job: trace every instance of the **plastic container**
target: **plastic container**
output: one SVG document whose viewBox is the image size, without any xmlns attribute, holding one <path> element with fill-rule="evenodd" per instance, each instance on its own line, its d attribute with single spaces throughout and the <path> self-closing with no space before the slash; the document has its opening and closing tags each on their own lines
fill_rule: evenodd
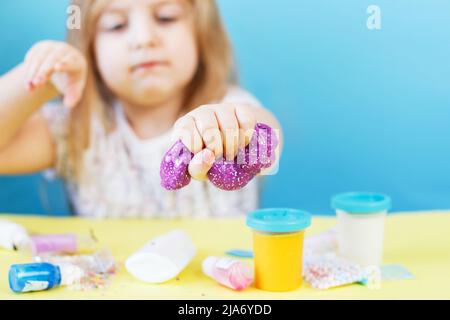
<svg viewBox="0 0 450 320">
<path fill-rule="evenodd" d="M 21 293 L 47 290 L 62 285 L 70 285 L 75 284 L 84 276 L 84 272 L 76 266 L 70 265 L 62 265 L 58 266 L 48 263 L 31 263 L 29 264 L 16 264 L 11 266 L 9 272 L 9 285 L 11 290 L 17 293 Z"/>
<path fill-rule="evenodd" d="M 205 274 L 211 278 L 215 280 L 221 284 L 230 288 L 234 290 L 242 290 L 248 287 L 253 282 L 253 278 L 252 271 L 248 265 L 243 262 L 236 259 L 232 259 L 227 257 L 216 257 L 212 256 L 205 259 L 202 264 L 202 269 Z"/>
<path fill-rule="evenodd" d="M 391 207 L 391 199 L 387 195 L 369 192 L 351 192 L 335 195 L 331 201 L 331 205 L 336 211 L 338 222 L 338 249 L 339 255 L 349 260 L 362 266 L 380 266 L 382 262 L 383 251 L 384 227 L 385 219 L 388 211 Z"/>
<path fill-rule="evenodd" d="M 109 249 L 105 248 L 93 254 L 81 255 L 50 255 L 34 256 L 34 262 L 44 262 L 49 263 L 55 265 L 60 265 L 69 264 L 77 266 L 89 273 L 100 274 L 113 274 L 116 270 L 116 265 L 112 254 Z"/>
<path fill-rule="evenodd" d="M 267 291 L 288 291 L 298 289 L 302 284 L 302 263 L 304 230 L 311 224 L 311 216 L 308 212 L 287 208 L 271 208 L 269 209 L 257 210 L 248 214 L 247 219 L 247 226 L 253 229 L 253 239 L 255 274 L 255 287 Z"/>
<path fill-rule="evenodd" d="M 181 230 L 175 230 L 164 235 L 158 237 L 150 241 L 134 254 L 127 259 L 125 265 L 128 272 L 141 281 L 152 283 L 161 283 L 169 280 L 175 277 L 185 268 L 195 255 L 196 251 L 194 244 L 188 235 Z"/>
<path fill-rule="evenodd" d="M 55 254 L 70 254 L 79 253 L 94 252 L 96 243 L 93 238 L 86 235 L 78 235 L 70 233 L 65 234 L 60 234 L 38 235 L 31 236 L 29 242 L 26 247 L 22 248 L 31 252 L 32 255 Z"/>
</svg>

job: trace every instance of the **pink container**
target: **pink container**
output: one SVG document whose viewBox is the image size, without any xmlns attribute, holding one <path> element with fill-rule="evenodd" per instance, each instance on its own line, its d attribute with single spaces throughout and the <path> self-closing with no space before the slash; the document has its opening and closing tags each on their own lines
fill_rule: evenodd
<svg viewBox="0 0 450 320">
<path fill-rule="evenodd" d="M 74 234 L 56 234 L 54 235 L 39 235 L 30 237 L 31 243 L 31 250 L 33 255 L 48 254 L 57 254 L 61 253 L 72 254 L 77 252 L 77 236 Z"/>
</svg>

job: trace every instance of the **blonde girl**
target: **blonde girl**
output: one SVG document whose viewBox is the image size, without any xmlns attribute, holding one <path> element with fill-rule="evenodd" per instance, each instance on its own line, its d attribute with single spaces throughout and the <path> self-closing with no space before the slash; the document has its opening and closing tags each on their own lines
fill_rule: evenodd
<svg viewBox="0 0 450 320">
<path fill-rule="evenodd" d="M 255 98 L 236 85 L 230 45 L 214 0 L 81 0 L 72 2 L 81 9 L 81 29 L 68 31 L 67 42 L 49 41 L 38 42 L 29 49 L 22 63 L 0 78 L 0 174 L 18 174 L 53 169 L 65 180 L 75 214 L 89 217 L 136 217 L 229 216 L 241 214 L 256 207 L 258 199 L 257 181 L 253 181 L 241 190 L 230 192 L 218 190 L 206 180 L 206 174 L 216 158 L 223 155 L 229 159 L 235 158 L 238 148 L 248 143 L 255 122 L 263 122 L 278 130 L 280 126 L 272 114 L 261 106 Z M 189 186 L 177 191 L 167 191 L 160 187 L 159 164 L 164 153 L 176 139 L 181 139 L 195 155 L 189 166 L 189 171 L 194 180 Z"/>
</svg>

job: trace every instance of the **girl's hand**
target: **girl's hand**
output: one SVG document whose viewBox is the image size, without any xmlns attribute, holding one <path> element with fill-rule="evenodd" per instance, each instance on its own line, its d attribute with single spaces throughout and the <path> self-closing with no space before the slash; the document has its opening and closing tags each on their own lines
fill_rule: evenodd
<svg viewBox="0 0 450 320">
<path fill-rule="evenodd" d="M 217 104 L 215 105 L 205 105 L 197 108 L 179 119 L 174 126 L 174 140 L 181 139 L 185 145 L 194 155 L 189 165 L 189 173 L 194 179 L 201 180 L 205 180 L 207 173 L 216 159 L 225 155 L 226 160 L 233 160 L 237 154 L 239 149 L 243 148 L 250 142 L 256 123 L 255 108 L 245 105 Z"/>
<path fill-rule="evenodd" d="M 64 96 L 63 101 L 64 105 L 68 107 L 74 107 L 80 100 L 86 83 L 87 73 L 87 62 L 83 55 L 79 50 L 64 42 L 50 41 L 42 41 L 34 45 L 27 53 L 24 61 L 26 76 L 26 84 L 27 90 L 32 91 L 44 86 L 51 85 L 61 94 Z"/>
</svg>

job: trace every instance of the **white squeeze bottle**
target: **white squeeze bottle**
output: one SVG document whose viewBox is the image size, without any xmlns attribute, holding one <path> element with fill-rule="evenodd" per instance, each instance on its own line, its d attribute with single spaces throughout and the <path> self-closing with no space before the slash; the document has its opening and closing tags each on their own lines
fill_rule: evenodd
<svg viewBox="0 0 450 320">
<path fill-rule="evenodd" d="M 212 256 L 207 258 L 203 261 L 202 266 L 203 272 L 208 276 L 214 279 L 221 284 L 235 290 L 242 290 L 249 286 L 253 281 L 253 276 L 252 271 L 248 265 L 238 260 L 225 257 L 220 258 Z"/>
<path fill-rule="evenodd" d="M 127 271 L 139 280 L 150 283 L 161 283 L 175 278 L 190 262 L 195 255 L 196 249 L 194 244 L 188 234 L 181 230 L 174 230 L 166 234 L 161 235 L 149 241 L 140 249 L 126 260 L 125 265 Z"/>
</svg>

